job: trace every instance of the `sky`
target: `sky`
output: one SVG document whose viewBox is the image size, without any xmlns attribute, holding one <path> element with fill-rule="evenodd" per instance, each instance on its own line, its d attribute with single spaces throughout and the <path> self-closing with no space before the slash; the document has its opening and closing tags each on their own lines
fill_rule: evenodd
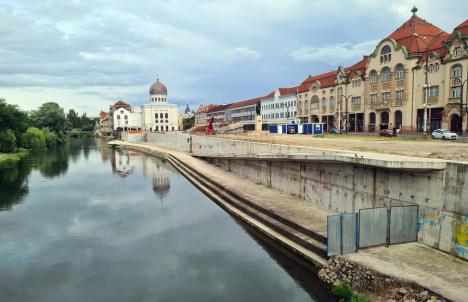
<svg viewBox="0 0 468 302">
<path fill-rule="evenodd" d="M 27 110 L 33 110 L 45 102 L 56 101 L 67 111 L 72 108 L 81 113 L 85 112 L 90 116 L 97 116 L 100 110 L 108 110 L 109 105 L 121 99 L 137 107 L 148 102 L 148 89 L 157 77 L 167 86 L 169 102 L 178 104 L 182 110 L 188 103 L 193 110 L 200 104 L 236 102 L 265 95 L 279 87 L 296 86 L 308 76 L 351 65 L 373 51 L 376 45 L 410 17 L 413 5 L 418 8 L 418 15 L 449 33 L 467 18 L 468 1 L 396 0 L 390 1 L 362 0 L 344 1 L 322 0 L 133 0 L 0 0 L 0 97 Z"/>
</svg>

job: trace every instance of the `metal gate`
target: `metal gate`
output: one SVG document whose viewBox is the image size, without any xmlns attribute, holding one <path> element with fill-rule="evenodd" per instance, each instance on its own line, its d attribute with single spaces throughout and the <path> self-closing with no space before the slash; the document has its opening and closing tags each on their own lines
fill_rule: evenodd
<svg viewBox="0 0 468 302">
<path fill-rule="evenodd" d="M 388 227 L 388 208 L 371 208 L 367 209 L 359 209 L 359 247 L 367 247 L 386 244 L 387 243 Z"/>
<path fill-rule="evenodd" d="M 401 206 L 363 209 L 359 210 L 359 215 L 356 213 L 344 213 L 327 216 L 327 256 L 333 256 L 355 252 L 360 248 L 382 245 L 387 245 L 399 243 L 412 242 L 417 240 L 418 205 L 411 205 L 409 206 Z"/>
<path fill-rule="evenodd" d="M 358 237 L 357 239 L 358 231 L 358 218 L 357 213 L 344 213 L 340 214 L 327 216 L 327 256 L 333 256 L 356 252 L 358 248 Z"/>
<path fill-rule="evenodd" d="M 418 210 L 418 206 L 403 206 L 399 207 L 391 207 L 390 214 L 390 220 L 389 243 L 391 244 L 408 242 L 412 242 L 417 240 L 417 232 Z"/>
</svg>

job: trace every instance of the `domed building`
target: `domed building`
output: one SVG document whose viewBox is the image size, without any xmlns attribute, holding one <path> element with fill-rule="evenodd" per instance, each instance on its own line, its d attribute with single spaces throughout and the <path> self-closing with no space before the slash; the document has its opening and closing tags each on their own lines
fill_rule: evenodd
<svg viewBox="0 0 468 302">
<path fill-rule="evenodd" d="M 177 131 L 179 130 L 178 119 L 178 109 L 177 105 L 168 103 L 167 87 L 157 78 L 156 82 L 151 85 L 149 91 L 149 103 L 142 106 L 142 124 L 144 130 L 151 132 L 164 132 Z"/>
</svg>

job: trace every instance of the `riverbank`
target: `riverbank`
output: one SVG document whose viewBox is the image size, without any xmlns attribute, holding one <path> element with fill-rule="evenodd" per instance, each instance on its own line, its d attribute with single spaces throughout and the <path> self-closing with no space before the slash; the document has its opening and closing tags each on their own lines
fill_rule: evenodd
<svg viewBox="0 0 468 302">
<path fill-rule="evenodd" d="M 264 185 L 257 184 L 233 174 L 199 159 L 193 157 L 186 153 L 171 150 L 144 143 L 137 144 L 115 141 L 110 143 L 152 154 L 163 155 L 186 177 L 208 196 L 233 215 L 240 218 L 254 227 L 261 232 L 313 264 L 318 269 L 327 265 L 327 258 L 324 252 L 326 241 L 326 216 L 332 211 L 327 211 L 301 199 Z M 395 290 L 395 286 L 407 286 L 422 291 L 426 290 L 433 292 L 435 296 L 444 297 L 448 301 L 466 301 L 465 285 L 468 281 L 468 263 L 449 255 L 427 247 L 419 243 L 412 243 L 408 245 L 397 245 L 390 248 L 372 248 L 352 255 L 351 261 L 376 273 L 386 279 L 397 281 L 388 283 L 396 285 L 385 288 L 389 291 Z M 377 297 L 388 297 L 389 292 L 377 292 Z M 430 269 L 431 263 L 437 263 L 437 274 Z M 414 246 L 417 255 L 406 250 L 408 246 Z"/>
<path fill-rule="evenodd" d="M 3 169 L 13 167 L 26 156 L 29 152 L 29 150 L 25 149 L 20 149 L 19 151 L 12 153 L 0 153 L 0 169 Z"/>
</svg>

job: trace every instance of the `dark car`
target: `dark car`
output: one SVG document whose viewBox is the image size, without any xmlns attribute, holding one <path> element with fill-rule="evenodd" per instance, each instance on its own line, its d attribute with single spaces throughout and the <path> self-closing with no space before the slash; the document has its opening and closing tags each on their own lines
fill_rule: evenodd
<svg viewBox="0 0 468 302">
<path fill-rule="evenodd" d="M 329 134 L 341 134 L 341 132 L 338 128 L 334 127 L 329 130 Z"/>
<path fill-rule="evenodd" d="M 394 131 L 393 131 L 389 129 L 382 129 L 384 130 L 380 130 L 379 135 L 379 136 L 388 137 L 393 137 L 397 136 Z"/>
</svg>

